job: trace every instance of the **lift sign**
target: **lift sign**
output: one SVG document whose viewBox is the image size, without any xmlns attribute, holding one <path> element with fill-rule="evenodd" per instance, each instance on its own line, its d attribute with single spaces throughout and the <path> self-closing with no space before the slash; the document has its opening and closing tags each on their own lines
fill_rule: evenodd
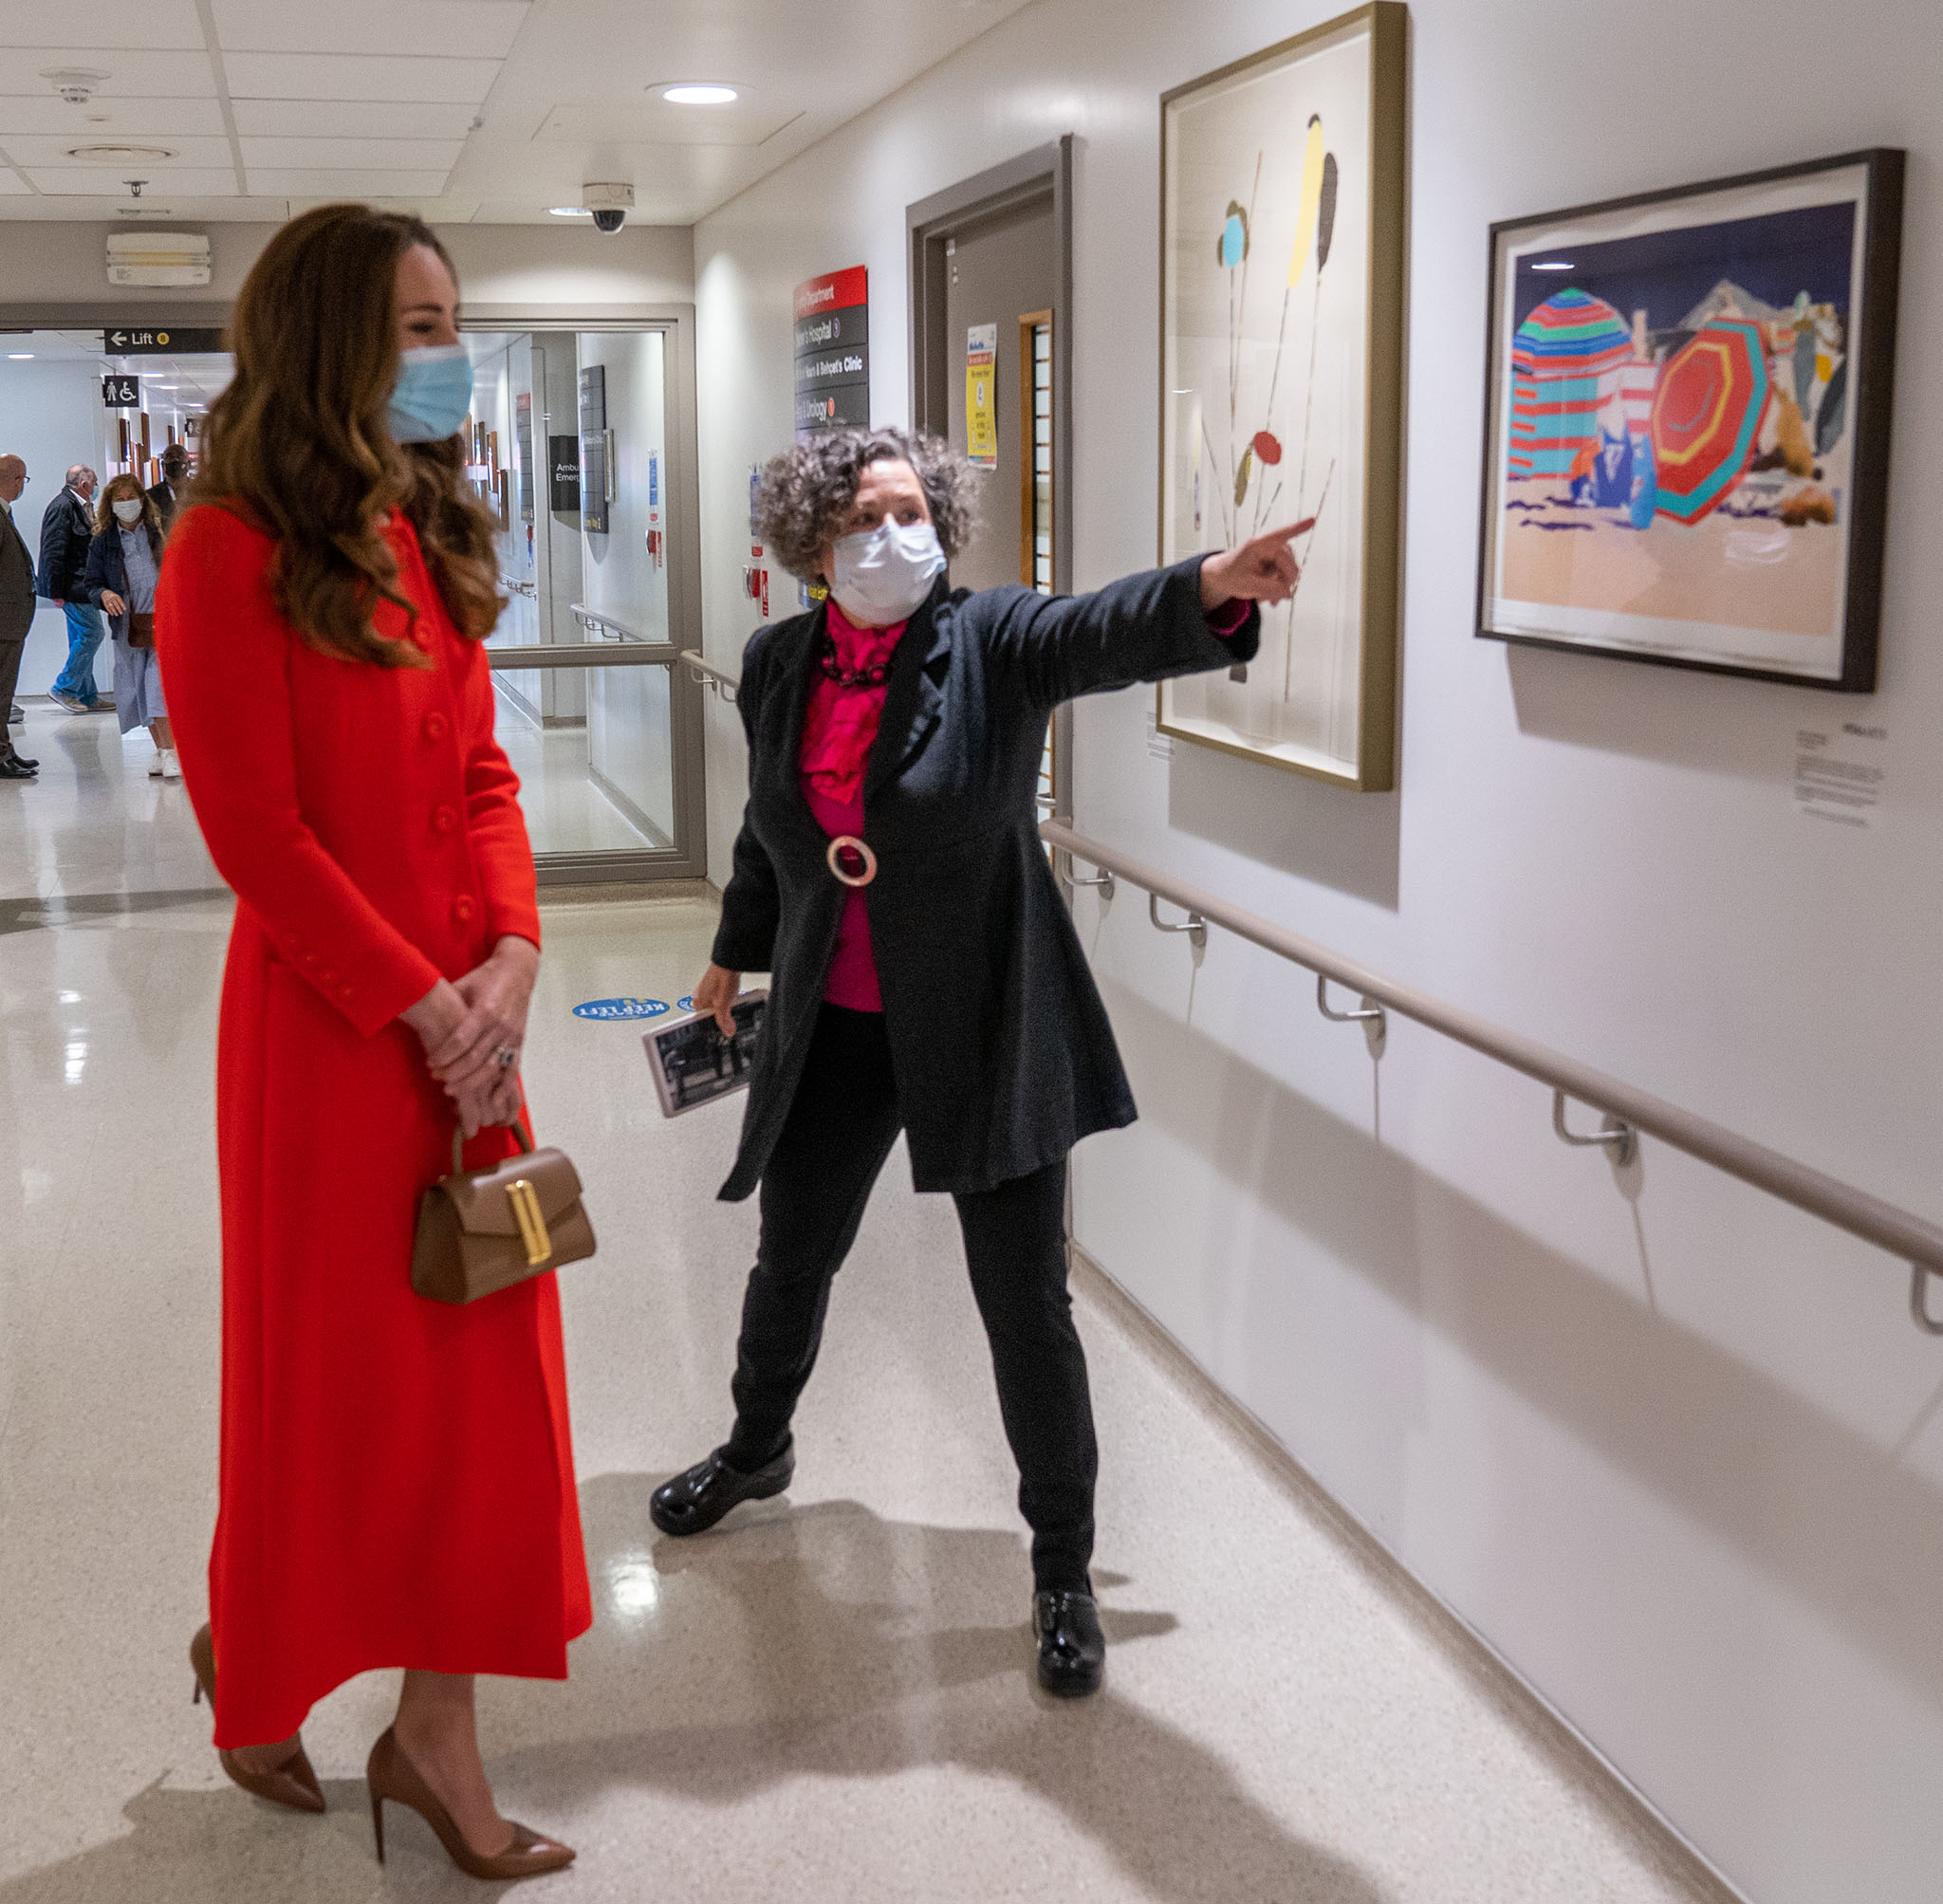
<svg viewBox="0 0 1943 1904">
<path fill-rule="evenodd" d="M 654 1018 L 667 1013 L 670 1007 L 665 1002 L 654 999 L 630 997 L 617 997 L 585 1002 L 573 1007 L 573 1015 L 579 1018 L 603 1022 L 621 1022 Z"/>
</svg>

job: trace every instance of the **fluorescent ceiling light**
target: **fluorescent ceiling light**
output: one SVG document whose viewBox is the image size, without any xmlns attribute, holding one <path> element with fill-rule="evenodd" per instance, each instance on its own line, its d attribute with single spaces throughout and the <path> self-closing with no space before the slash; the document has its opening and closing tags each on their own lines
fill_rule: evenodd
<svg viewBox="0 0 1943 1904">
<path fill-rule="evenodd" d="M 576 205 L 572 206 L 558 206 L 549 208 L 550 215 L 561 217 L 592 217 L 592 212 L 586 208 Z"/>
<path fill-rule="evenodd" d="M 34 353 L 8 353 L 9 360 L 28 360 L 32 359 Z"/>
<path fill-rule="evenodd" d="M 710 83 L 679 83 L 661 88 L 660 97 L 670 103 L 699 106 L 719 105 L 733 102 L 739 96 L 738 88 L 729 85 Z"/>
<path fill-rule="evenodd" d="M 1576 268 L 1573 261 L 1549 261 L 1541 263 L 1534 263 L 1530 268 L 1535 271 L 1568 271 Z"/>
</svg>

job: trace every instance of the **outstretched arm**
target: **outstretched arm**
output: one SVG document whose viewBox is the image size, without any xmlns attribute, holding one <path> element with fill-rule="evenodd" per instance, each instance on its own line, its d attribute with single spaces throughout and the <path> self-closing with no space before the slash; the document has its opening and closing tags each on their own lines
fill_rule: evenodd
<svg viewBox="0 0 1943 1904">
<path fill-rule="evenodd" d="M 1012 595 L 989 636 L 989 649 L 997 666 L 1011 671 L 1030 704 L 1049 707 L 1078 695 L 1223 668 L 1253 658 L 1261 638 L 1257 602 L 1285 601 L 1294 590 L 1299 568 L 1289 543 L 1313 525 L 1300 522 L 1251 539 L 1236 548 L 1129 577 L 1085 597 L 1049 598 L 1018 591 Z"/>
</svg>

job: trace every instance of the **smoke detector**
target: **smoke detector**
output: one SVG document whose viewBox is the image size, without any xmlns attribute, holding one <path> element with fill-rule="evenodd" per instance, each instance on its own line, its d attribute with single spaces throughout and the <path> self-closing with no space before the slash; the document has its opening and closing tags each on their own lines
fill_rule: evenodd
<svg viewBox="0 0 1943 1904">
<path fill-rule="evenodd" d="M 83 105 L 87 103 L 101 84 L 112 76 L 104 70 L 81 67 L 42 69 L 40 77 L 52 83 L 61 98 L 70 105 Z"/>
</svg>

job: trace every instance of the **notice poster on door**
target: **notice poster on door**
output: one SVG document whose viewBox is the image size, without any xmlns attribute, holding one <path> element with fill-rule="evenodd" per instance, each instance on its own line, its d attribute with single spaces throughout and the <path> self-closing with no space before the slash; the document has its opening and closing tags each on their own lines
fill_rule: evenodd
<svg viewBox="0 0 1943 1904">
<path fill-rule="evenodd" d="M 867 272 L 861 265 L 798 284 L 793 294 L 794 421 L 798 440 L 843 427 L 868 427 L 870 414 Z"/>
<path fill-rule="evenodd" d="M 969 460 L 977 468 L 997 469 L 998 446 L 995 384 L 998 328 L 995 323 L 969 326 L 966 376 L 967 449 Z"/>
</svg>

